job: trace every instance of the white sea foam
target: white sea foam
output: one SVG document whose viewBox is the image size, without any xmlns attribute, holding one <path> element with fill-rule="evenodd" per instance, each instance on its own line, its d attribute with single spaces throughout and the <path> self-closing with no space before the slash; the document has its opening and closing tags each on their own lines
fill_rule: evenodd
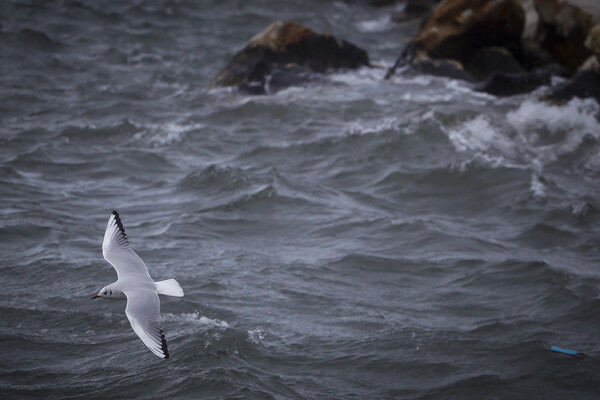
<svg viewBox="0 0 600 400">
<path fill-rule="evenodd" d="M 600 110 L 600 106 L 593 100 L 588 99 L 584 100 L 575 98 L 565 105 L 559 106 L 536 100 L 528 100 L 523 103 L 515 110 L 507 113 L 506 119 L 507 125 L 503 126 L 491 122 L 487 116 L 480 115 L 453 128 L 448 129 L 448 137 L 457 151 L 463 152 L 467 151 L 486 152 L 494 150 L 507 159 L 522 158 L 518 161 L 531 165 L 540 172 L 544 164 L 554 161 L 558 156 L 572 152 L 579 146 L 586 137 L 600 139 L 600 124 L 596 118 Z M 591 168 L 600 167 L 600 162 L 596 162 L 593 158 L 585 164 Z M 535 162 L 540 162 L 538 167 L 531 164 Z"/>
<path fill-rule="evenodd" d="M 180 143 L 184 140 L 186 134 L 191 131 L 203 129 L 203 124 L 197 123 L 188 124 L 166 123 L 167 124 L 154 125 L 150 125 L 140 132 L 136 133 L 134 137 L 139 140 L 144 140 L 152 146 L 157 147 L 167 146 Z"/>
<path fill-rule="evenodd" d="M 477 152 L 473 157 L 463 161 L 457 166 L 458 171 L 462 173 L 466 172 L 470 168 L 474 166 L 484 166 L 493 168 L 508 167 L 517 167 L 517 166 L 508 162 L 504 157 L 500 156 L 496 156 L 480 152 Z"/>
<path fill-rule="evenodd" d="M 356 25 L 359 31 L 363 33 L 384 32 L 390 29 L 392 25 L 391 17 L 389 13 L 386 13 L 378 18 L 371 20 L 362 21 L 357 23 Z"/>
<path fill-rule="evenodd" d="M 190 323 L 195 324 L 193 325 L 209 328 L 227 329 L 229 325 L 226 321 L 215 319 L 211 319 L 207 317 L 201 315 L 197 312 L 193 313 L 185 313 L 179 314 L 167 313 L 163 314 L 163 319 L 167 321 L 174 321 Z"/>
<path fill-rule="evenodd" d="M 456 94 L 450 93 L 443 91 L 431 92 L 407 92 L 401 95 L 400 98 L 405 101 L 408 102 L 423 104 L 428 104 L 438 102 L 444 103 L 448 103 L 456 99 Z"/>
<path fill-rule="evenodd" d="M 334 73 L 329 76 L 329 80 L 333 82 L 343 83 L 350 86 L 361 85 L 370 85 L 381 82 L 386 72 L 384 69 L 365 67 L 355 70 L 350 70 Z"/>
<path fill-rule="evenodd" d="M 598 103 L 592 99 L 583 99 L 575 98 L 563 106 L 554 105 L 536 100 L 527 100 L 516 110 L 507 114 L 507 121 L 519 132 L 537 131 L 538 132 L 542 129 L 547 129 L 552 133 L 556 133 L 562 130 L 574 130 L 581 131 L 585 134 L 591 134 L 597 137 L 600 133 L 598 129 L 600 125 L 595 117 L 600 110 Z"/>
<path fill-rule="evenodd" d="M 291 99 L 295 99 L 296 96 L 301 93 L 307 90 L 305 89 L 307 88 L 300 86 L 290 86 L 275 93 L 274 96 L 281 98 L 287 99 L 287 98 Z"/>
<path fill-rule="evenodd" d="M 374 134 L 389 130 L 396 128 L 398 122 L 398 118 L 394 117 L 387 117 L 380 120 L 364 122 L 360 121 L 356 121 L 350 122 L 347 126 L 347 132 L 352 135 L 357 135 Z"/>
<path fill-rule="evenodd" d="M 161 54 L 151 53 L 142 53 L 138 54 L 132 54 L 127 57 L 127 61 L 132 64 L 140 64 L 155 63 L 159 63 L 164 62 L 163 56 Z"/>
<path fill-rule="evenodd" d="M 398 70 L 397 73 L 391 78 L 394 83 L 403 84 L 412 84 L 422 86 L 429 86 L 433 80 L 438 79 L 432 75 L 420 75 L 408 76 L 400 75 Z"/>
<path fill-rule="evenodd" d="M 541 162 L 537 159 L 532 162 L 532 174 L 530 186 L 530 189 L 534 197 L 539 198 L 544 198 L 546 195 L 546 186 L 542 180 L 542 174 L 543 166 Z"/>
<path fill-rule="evenodd" d="M 517 133 L 526 145 L 538 155 L 536 158 L 545 163 L 555 160 L 557 156 L 571 152 L 577 148 L 587 136 L 598 139 L 600 135 L 600 124 L 596 118 L 600 110 L 600 106 L 592 99 L 580 99 L 576 98 L 562 106 L 554 105 L 536 100 L 525 101 L 517 110 L 507 113 L 507 121 Z"/>
<path fill-rule="evenodd" d="M 447 130 L 448 138 L 458 152 L 471 152 L 478 159 L 493 167 L 510 165 L 531 170 L 530 190 L 535 198 L 545 198 L 547 189 L 543 176 L 543 172 L 545 165 L 556 160 L 561 156 L 573 152 L 582 144 L 586 137 L 600 139 L 600 124 L 596 118 L 600 110 L 600 106 L 593 100 L 588 99 L 584 100 L 575 98 L 562 107 L 537 100 L 527 100 L 515 110 L 507 113 L 505 125 L 491 122 L 488 116 L 480 115 L 453 128 Z M 600 150 L 584 161 L 584 167 L 593 170 L 600 170 Z"/>
<path fill-rule="evenodd" d="M 248 339 L 251 343 L 256 344 L 260 343 L 262 341 L 266 338 L 266 334 L 262 326 L 259 326 L 251 330 L 248 330 Z"/>
<path fill-rule="evenodd" d="M 508 138 L 497 127 L 493 126 L 485 116 L 480 115 L 475 118 L 464 123 L 455 128 L 448 130 L 448 136 L 452 144 L 458 152 L 473 151 L 486 151 L 492 148 L 500 150 L 502 154 L 511 153 L 512 144 Z"/>
</svg>

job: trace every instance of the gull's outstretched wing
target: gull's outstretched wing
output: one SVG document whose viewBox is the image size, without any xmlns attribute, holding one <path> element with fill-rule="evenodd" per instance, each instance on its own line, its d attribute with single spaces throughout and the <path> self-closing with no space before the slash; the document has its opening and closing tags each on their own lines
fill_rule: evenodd
<svg viewBox="0 0 600 400">
<path fill-rule="evenodd" d="M 166 340 L 160 322 L 160 303 L 158 295 L 155 291 L 147 290 L 133 290 L 124 292 L 127 298 L 126 314 L 134 331 L 148 348 L 158 357 L 165 358 L 169 357 Z"/>
<path fill-rule="evenodd" d="M 102 246 L 103 256 L 115 269 L 120 279 L 124 275 L 132 274 L 141 275 L 149 277 L 148 271 L 146 265 L 130 246 L 124 228 L 117 211 L 113 211 L 109 218 L 105 232 Z"/>
</svg>

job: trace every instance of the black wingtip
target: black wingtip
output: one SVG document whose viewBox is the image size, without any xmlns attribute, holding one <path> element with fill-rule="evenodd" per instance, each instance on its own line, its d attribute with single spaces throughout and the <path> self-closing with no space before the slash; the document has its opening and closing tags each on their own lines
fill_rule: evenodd
<svg viewBox="0 0 600 400">
<path fill-rule="evenodd" d="M 112 214 L 113 215 L 114 215 L 117 225 L 122 234 L 126 237 L 126 235 L 124 227 L 122 223 L 119 215 L 117 211 L 113 209 Z"/>
<path fill-rule="evenodd" d="M 167 348 L 167 344 L 165 336 L 162 330 L 161 329 L 160 335 L 161 333 L 161 340 L 162 342 L 161 347 L 163 354 L 164 352 L 164 357 L 165 359 L 169 358 L 169 353 Z"/>
</svg>

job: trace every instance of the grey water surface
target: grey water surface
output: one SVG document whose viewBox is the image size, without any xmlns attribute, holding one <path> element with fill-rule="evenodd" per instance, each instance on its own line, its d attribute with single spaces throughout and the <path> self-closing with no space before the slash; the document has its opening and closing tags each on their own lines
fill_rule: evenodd
<svg viewBox="0 0 600 400">
<path fill-rule="evenodd" d="M 375 8 L 353 1 L 60 1 L 53 2 L 5 0 L 0 5 L 0 398 L 289 399 L 590 399 L 600 398 L 600 127 L 597 102 L 577 99 L 561 106 L 538 101 L 541 92 L 501 99 L 474 91 L 469 83 L 403 72 L 384 82 L 385 69 L 334 72 L 318 83 L 289 88 L 270 96 L 248 96 L 229 89 L 207 90 L 208 82 L 243 44 L 275 19 L 286 18 L 341 37 L 367 50 L 374 63 L 390 67 L 420 22 L 393 23 L 389 17 L 392 7 Z M 101 240 L 111 210 L 118 209 L 133 247 L 146 263 L 153 279 L 177 278 L 186 294 L 183 299 L 161 298 L 161 312 L 171 358 L 165 361 L 154 356 L 133 333 L 124 314 L 125 303 L 89 299 L 103 286 L 117 279 L 114 270 L 102 259 Z M 547 351 L 551 344 L 587 353 L 587 359 L 577 360 Z"/>
</svg>

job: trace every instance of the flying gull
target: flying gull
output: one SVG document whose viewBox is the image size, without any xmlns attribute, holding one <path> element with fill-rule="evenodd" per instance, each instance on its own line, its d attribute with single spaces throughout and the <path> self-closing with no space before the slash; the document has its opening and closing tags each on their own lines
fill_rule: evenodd
<svg viewBox="0 0 600 400">
<path fill-rule="evenodd" d="M 121 220 L 117 211 L 112 211 L 105 232 L 102 247 L 104 257 L 116 270 L 118 277 L 117 281 L 103 288 L 93 298 L 102 298 L 120 300 L 127 300 L 126 314 L 134 331 L 148 348 L 157 356 L 163 358 L 169 358 L 166 339 L 163 332 L 160 320 L 160 303 L 158 294 L 177 297 L 183 297 L 184 293 L 178 282 L 174 279 L 170 279 L 156 282 L 153 281 L 144 262 L 131 248 Z"/>
</svg>

